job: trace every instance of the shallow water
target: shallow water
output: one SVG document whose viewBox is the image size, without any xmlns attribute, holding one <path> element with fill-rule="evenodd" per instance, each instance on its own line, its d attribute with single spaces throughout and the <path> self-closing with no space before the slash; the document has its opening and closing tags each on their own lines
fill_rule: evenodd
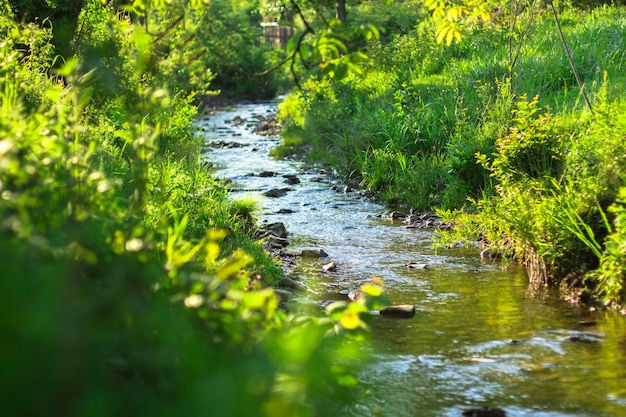
<svg viewBox="0 0 626 417">
<path fill-rule="evenodd" d="M 376 217 L 384 208 L 363 198 L 354 192 L 336 192 L 332 180 L 318 172 L 306 171 L 301 162 L 273 159 L 267 153 L 280 142 L 277 138 L 251 134 L 250 123 L 274 111 L 273 103 L 241 105 L 229 112 L 219 112 L 198 121 L 207 142 L 206 160 L 213 164 L 217 176 L 233 180 L 233 196 L 254 195 L 262 201 L 264 222 L 284 222 L 290 235 L 290 252 L 306 248 L 323 248 L 338 266 L 333 273 L 322 273 L 320 262 L 304 262 L 300 278 L 314 291 L 329 298 L 340 298 L 339 291 L 355 288 L 375 275 L 384 279 L 388 295 L 394 304 L 415 304 L 417 315 L 409 320 L 392 320 L 378 317 L 371 323 L 373 360 L 360 373 L 361 386 L 357 401 L 344 411 L 348 416 L 460 416 L 463 410 L 484 406 L 499 407 L 506 410 L 507 416 L 571 417 L 626 416 L 626 319 L 612 312 L 590 312 L 588 308 L 570 306 L 548 291 L 529 289 L 524 268 L 479 258 L 477 248 L 458 248 L 437 252 L 432 248 L 431 231 L 410 228 Z M 284 198 L 265 198 L 262 193 L 272 188 L 289 188 Z M 422 262 L 428 265 L 426 269 L 408 269 L 404 265 L 409 262 Z M 296 175 L 301 184 L 285 185 L 285 174 Z M 258 176 L 262 172 L 274 172 L 274 176 Z M 216 147 L 215 142 L 235 145 Z M 280 214 L 281 209 L 293 212 Z M 238 117 L 245 121 L 237 125 Z"/>
</svg>

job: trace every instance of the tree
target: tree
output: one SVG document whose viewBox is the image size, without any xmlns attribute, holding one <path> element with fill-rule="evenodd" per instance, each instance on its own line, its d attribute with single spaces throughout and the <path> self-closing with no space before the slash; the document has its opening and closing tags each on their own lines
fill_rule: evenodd
<svg viewBox="0 0 626 417">
<path fill-rule="evenodd" d="M 346 0 L 337 0 L 337 19 L 342 22 L 343 26 L 347 24 L 347 15 L 346 4 Z"/>
</svg>

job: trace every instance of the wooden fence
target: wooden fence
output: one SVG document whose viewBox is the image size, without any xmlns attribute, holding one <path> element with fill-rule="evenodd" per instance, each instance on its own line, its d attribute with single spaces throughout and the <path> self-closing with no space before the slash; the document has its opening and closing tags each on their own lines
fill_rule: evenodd
<svg viewBox="0 0 626 417">
<path fill-rule="evenodd" d="M 278 23 L 263 23 L 262 25 L 265 41 L 273 45 L 279 45 L 283 48 L 285 48 L 289 39 L 293 36 L 294 32 L 294 28 L 287 26 L 279 26 Z"/>
</svg>

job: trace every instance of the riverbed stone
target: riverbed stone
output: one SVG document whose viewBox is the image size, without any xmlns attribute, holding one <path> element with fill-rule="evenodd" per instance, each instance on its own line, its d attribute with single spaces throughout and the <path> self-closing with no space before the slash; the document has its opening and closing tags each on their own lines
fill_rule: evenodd
<svg viewBox="0 0 626 417">
<path fill-rule="evenodd" d="M 274 188 L 262 193 L 265 197 L 276 198 L 282 197 L 286 195 L 288 191 L 292 190 L 288 188 L 277 189 L 279 188 Z"/>
<path fill-rule="evenodd" d="M 410 318 L 414 317 L 416 312 L 415 305 L 405 304 L 407 305 L 396 305 L 385 307 L 380 310 L 380 315 L 385 317 L 392 318 Z"/>
<path fill-rule="evenodd" d="M 286 238 L 288 235 L 288 233 L 284 224 L 285 223 L 279 222 L 273 222 L 275 223 L 271 223 L 266 226 L 266 230 L 267 230 L 274 235 L 281 238 Z"/>
<path fill-rule="evenodd" d="M 280 222 L 270 223 L 265 225 L 261 227 L 257 233 L 257 237 L 260 238 L 265 237 L 269 234 L 279 238 L 287 238 L 288 234 L 284 223 Z"/>
<path fill-rule="evenodd" d="M 290 300 L 293 298 L 294 294 L 290 291 L 284 289 L 276 288 L 274 290 L 275 294 L 279 296 L 281 302 L 285 302 Z"/>
<path fill-rule="evenodd" d="M 283 182 L 289 185 L 296 185 L 301 183 L 301 181 L 296 177 L 287 177 Z"/>
<path fill-rule="evenodd" d="M 408 262 L 410 263 L 406 263 L 405 266 L 410 269 L 424 269 L 428 266 L 427 265 L 426 263 L 412 262 Z"/>
<path fill-rule="evenodd" d="M 462 415 L 466 417 L 506 417 L 506 413 L 503 409 L 497 408 L 483 407 L 481 408 L 471 409 L 463 412 Z"/>
<path fill-rule="evenodd" d="M 290 244 L 290 243 L 287 239 L 271 235 L 268 236 L 268 240 L 270 248 L 279 250 L 284 248 Z"/>
<path fill-rule="evenodd" d="M 328 257 L 329 255 L 322 249 L 303 249 L 300 254 L 301 257 L 306 258 L 319 258 Z"/>
<path fill-rule="evenodd" d="M 283 277 L 280 282 L 280 286 L 292 289 L 298 291 L 306 291 L 306 287 L 302 284 L 288 277 Z"/>
<path fill-rule="evenodd" d="M 326 264 L 322 266 L 322 268 L 324 272 L 332 272 L 336 270 L 337 269 L 337 265 L 335 262 L 331 262 Z"/>
</svg>

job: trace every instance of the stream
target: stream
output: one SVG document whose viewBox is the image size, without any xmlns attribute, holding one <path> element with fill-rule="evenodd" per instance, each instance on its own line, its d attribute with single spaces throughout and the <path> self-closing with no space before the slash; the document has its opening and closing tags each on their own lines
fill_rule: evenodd
<svg viewBox="0 0 626 417">
<path fill-rule="evenodd" d="M 275 112 L 275 103 L 241 104 L 228 111 L 218 111 L 196 122 L 205 138 L 204 159 L 213 166 L 216 176 L 232 180 L 233 196 L 252 195 L 262 202 L 261 220 L 268 223 L 283 222 L 289 234 L 289 252 L 320 247 L 337 266 L 335 271 L 324 273 L 318 260 L 302 261 L 299 279 L 315 292 L 340 299 L 340 295 L 377 275 L 384 280 L 392 304 L 412 304 L 416 306 L 416 315 L 409 319 L 375 318 L 370 325 L 373 360 L 365 365 L 359 375 L 361 395 L 342 414 L 352 417 L 381 416 L 461 416 L 465 410 L 482 407 L 497 407 L 506 411 L 506 416 L 561 417 L 626 416 L 626 319 L 615 312 L 596 311 L 568 304 L 550 290 L 529 288 L 525 271 L 522 267 L 480 257 L 478 247 L 434 251 L 431 230 L 414 228 L 378 215 L 386 209 L 335 182 L 332 177 L 294 160 L 276 160 L 268 152 L 280 143 L 278 137 L 253 134 L 252 124 Z M 273 198 L 262 195 L 270 189 L 284 190 L 283 196 Z M 406 263 L 426 263 L 426 269 L 407 268 Z M 299 179 L 299 184 L 286 184 L 289 177 Z"/>
</svg>

